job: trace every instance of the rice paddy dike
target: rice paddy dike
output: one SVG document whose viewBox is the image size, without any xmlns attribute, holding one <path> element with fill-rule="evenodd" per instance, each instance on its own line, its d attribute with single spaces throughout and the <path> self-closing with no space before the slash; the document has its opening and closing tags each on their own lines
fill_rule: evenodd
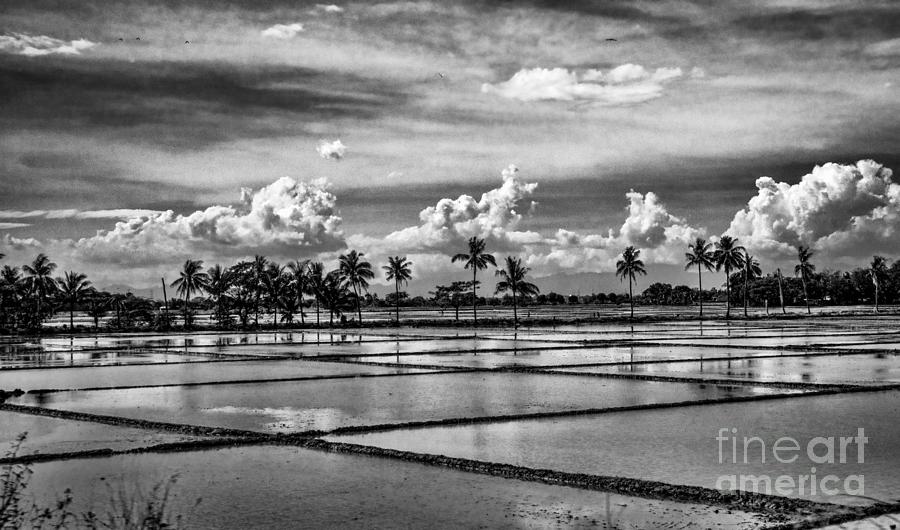
<svg viewBox="0 0 900 530">
<path fill-rule="evenodd" d="M 33 468 L 32 494 L 50 500 L 68 486 L 79 504 L 94 510 L 108 476 L 145 488 L 164 470 L 182 473 L 175 508 L 188 513 L 190 527 L 213 528 L 228 525 L 284 526 L 298 516 L 318 525 L 368 526 L 407 524 L 508 526 L 810 528 L 900 514 L 900 430 L 895 420 L 900 409 L 900 318 L 891 314 L 698 321 L 659 314 L 633 322 L 601 321 L 547 325 L 535 322 L 516 330 L 496 322 L 478 329 L 425 323 L 395 328 L 373 326 L 360 329 L 118 334 L 2 338 L 0 351 L 0 445 L 11 443 L 21 431 L 29 433 L 21 452 L 0 464 L 27 463 Z M 758 438 L 767 449 L 780 438 L 842 437 L 864 428 L 868 443 L 863 461 L 820 465 L 811 476 L 865 476 L 865 494 L 724 489 L 716 482 L 727 475 L 808 476 L 810 462 L 777 463 L 751 451 L 749 462 L 721 462 L 722 428 Z M 223 483 L 255 492 L 236 500 Z"/>
</svg>

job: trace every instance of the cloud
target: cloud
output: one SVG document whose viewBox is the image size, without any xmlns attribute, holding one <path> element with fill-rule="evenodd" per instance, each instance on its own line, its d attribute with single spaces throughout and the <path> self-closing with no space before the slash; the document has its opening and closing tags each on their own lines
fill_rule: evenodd
<svg viewBox="0 0 900 530">
<path fill-rule="evenodd" d="M 265 29 L 260 33 L 263 37 L 283 39 L 291 39 L 304 30 L 303 24 L 299 23 L 286 24 L 277 24 Z"/>
<path fill-rule="evenodd" d="M 553 238 L 546 240 L 550 250 L 532 253 L 526 261 L 539 274 L 548 274 L 556 272 L 606 272 L 614 270 L 615 262 L 626 246 L 634 246 L 642 251 L 642 259 L 649 264 L 679 264 L 688 243 L 698 236 L 705 234 L 705 230 L 690 226 L 687 221 L 670 213 L 654 192 L 643 194 L 633 191 L 626 194 L 628 201 L 628 214 L 618 231 L 609 230 L 608 234 L 590 234 L 584 235 L 564 229 L 559 229 Z"/>
<path fill-rule="evenodd" d="M 128 219 L 138 217 L 147 217 L 158 214 L 163 212 L 158 210 L 140 209 L 116 209 L 94 210 L 62 209 L 54 210 L 33 210 L 29 211 L 7 210 L 0 210 L 0 219 L 21 219 L 34 218 L 57 219 Z"/>
<path fill-rule="evenodd" d="M 30 224 L 26 223 L 4 222 L 0 222 L 0 230 L 6 230 L 10 229 L 21 228 L 31 226 Z"/>
<path fill-rule="evenodd" d="M 315 149 L 322 158 L 327 159 L 339 160 L 344 157 L 347 147 L 338 139 L 332 141 L 324 140 L 325 139 L 319 141 Z"/>
<path fill-rule="evenodd" d="M 33 36 L 14 32 L 12 35 L 0 35 L 0 52 L 28 56 L 41 56 L 53 54 L 72 55 L 79 55 L 81 51 L 94 47 L 97 43 L 82 39 L 66 41 L 46 36 Z"/>
<path fill-rule="evenodd" d="M 284 177 L 254 192 L 248 189 L 242 190 L 241 204 L 235 207 L 216 205 L 185 216 L 168 211 L 118 222 L 113 230 L 98 232 L 95 236 L 71 242 L 76 255 L 88 262 L 131 264 L 168 263 L 188 257 L 237 257 L 256 254 L 294 258 L 302 254 L 309 255 L 345 247 L 340 219 L 335 212 L 336 197 L 330 192 L 327 182 L 321 179 L 307 183 Z"/>
<path fill-rule="evenodd" d="M 495 84 L 486 83 L 482 85 L 481 92 L 522 101 L 539 101 L 544 100 L 567 101 L 589 101 L 604 105 L 623 105 L 644 102 L 661 96 L 665 84 L 682 76 L 684 72 L 679 68 L 659 68 L 652 72 L 637 64 L 624 64 L 605 73 L 600 70 L 592 69 L 580 73 L 562 68 L 547 69 L 543 68 L 525 69 L 520 70 L 507 81 Z"/>
<path fill-rule="evenodd" d="M 522 218 L 518 205 L 529 199 L 537 187 L 537 183 L 527 183 L 522 180 L 515 166 L 511 165 L 502 171 L 502 186 L 486 191 L 478 200 L 468 195 L 462 195 L 455 199 L 445 198 L 419 212 L 421 224 L 393 232 L 384 238 L 383 245 L 392 252 L 436 252 L 450 254 L 465 251 L 467 239 L 474 236 L 486 239 L 489 246 L 495 250 L 518 248 L 523 244 L 539 242 L 542 236 L 533 232 L 519 232 L 515 230 Z M 532 209 L 536 203 L 529 202 L 525 208 Z"/>
<path fill-rule="evenodd" d="M 756 180 L 757 195 L 750 199 L 746 208 L 736 213 L 727 232 L 740 239 L 744 245 L 756 251 L 775 257 L 793 256 L 797 245 L 807 245 L 834 257 L 862 257 L 896 248 L 897 239 L 900 234 L 900 184 L 892 182 L 892 171 L 871 160 L 861 160 L 854 164 L 829 163 L 816 167 L 796 184 L 777 182 L 770 177 L 762 177 Z"/>
<path fill-rule="evenodd" d="M 334 4 L 316 4 L 316 9 L 327 13 L 340 13 L 344 11 L 344 8 Z"/>
<path fill-rule="evenodd" d="M 864 48 L 864 53 L 868 55 L 879 57 L 886 56 L 893 56 L 900 55 L 900 37 L 888 40 L 880 41 L 869 45 Z"/>
<path fill-rule="evenodd" d="M 9 249 L 20 251 L 42 247 L 42 243 L 34 238 L 17 238 L 7 233 L 2 235 L 0 239 L 1 248 L 5 251 Z"/>
</svg>

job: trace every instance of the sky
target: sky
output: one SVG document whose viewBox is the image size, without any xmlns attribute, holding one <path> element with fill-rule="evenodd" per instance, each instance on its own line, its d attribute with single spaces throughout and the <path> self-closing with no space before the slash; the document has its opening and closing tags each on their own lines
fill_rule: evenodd
<svg viewBox="0 0 900 530">
<path fill-rule="evenodd" d="M 896 2 L 794 1 L 377 2 L 326 4 L 298 1 L 205 0 L 130 2 L 7 0 L 0 6 L 0 248 L 5 264 L 22 264 L 44 251 L 64 270 L 86 271 L 96 284 L 147 287 L 174 275 L 186 258 L 226 264 L 260 253 L 281 262 L 308 257 L 330 263 L 349 248 L 361 250 L 379 270 L 389 255 L 406 255 L 414 262 L 415 291 L 469 276 L 449 260 L 473 236 L 483 237 L 497 257 L 520 256 L 538 279 L 580 278 L 573 288 L 584 291 L 622 289 L 610 275 L 624 246 L 635 245 L 655 279 L 692 284 L 697 276 L 683 272 L 683 255 L 690 240 L 730 233 L 762 261 L 764 271 L 790 263 L 799 244 L 813 247 L 820 269 L 862 266 L 876 253 L 895 259 L 900 251 L 900 188 L 891 172 L 900 166 L 900 77 L 900 6 Z"/>
</svg>

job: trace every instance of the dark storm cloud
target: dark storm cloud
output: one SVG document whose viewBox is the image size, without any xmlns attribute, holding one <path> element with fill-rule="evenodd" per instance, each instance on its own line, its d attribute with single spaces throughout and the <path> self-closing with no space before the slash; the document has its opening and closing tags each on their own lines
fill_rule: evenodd
<svg viewBox="0 0 900 530">
<path fill-rule="evenodd" d="M 888 36 L 895 36 L 900 23 L 900 6 L 868 7 L 862 2 L 858 8 L 838 8 L 826 10 L 795 10 L 780 12 L 768 12 L 740 17 L 731 21 L 730 25 L 736 29 L 777 38 L 817 41 L 828 39 L 876 40 Z"/>
<path fill-rule="evenodd" d="M 215 63 L 150 62 L 132 63 L 116 60 L 34 61 L 5 56 L 0 61 L 0 117 L 7 131 L 18 128 L 62 129 L 76 127 L 81 132 L 112 130 L 118 136 L 125 134 L 138 143 L 159 143 L 175 149 L 188 149 L 236 138 L 284 135 L 286 126 L 295 130 L 302 125 L 303 119 L 326 120 L 341 118 L 371 119 L 403 104 L 407 97 L 397 87 L 347 74 L 319 72 L 309 69 L 273 66 L 241 67 Z"/>
<path fill-rule="evenodd" d="M 103 207 L 112 204 L 135 208 L 158 209 L 170 209 L 180 205 L 187 208 L 184 198 L 195 196 L 199 190 L 189 185 L 138 181 L 122 178 L 123 169 L 100 162 L 92 157 L 66 153 L 29 152 L 13 156 L 5 156 L 0 164 L 0 210 L 66 208 L 76 204 L 86 208 Z"/>
</svg>

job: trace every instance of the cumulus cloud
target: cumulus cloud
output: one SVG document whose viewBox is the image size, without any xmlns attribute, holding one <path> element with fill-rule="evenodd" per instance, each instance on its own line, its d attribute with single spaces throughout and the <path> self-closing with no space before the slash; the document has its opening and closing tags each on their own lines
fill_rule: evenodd
<svg viewBox="0 0 900 530">
<path fill-rule="evenodd" d="M 20 219 L 35 218 L 58 219 L 128 219 L 136 217 L 145 217 L 162 213 L 158 210 L 140 209 L 115 209 L 93 210 L 63 209 L 57 209 L 53 210 L 32 210 L 28 211 L 10 210 L 0 210 L 0 219 Z"/>
<path fill-rule="evenodd" d="M 18 33 L 14 33 L 10 35 L 0 35 L 0 52 L 28 56 L 41 56 L 53 54 L 70 55 L 78 55 L 84 50 L 94 47 L 98 44 L 85 39 L 66 41 L 43 35 L 35 36 Z"/>
<path fill-rule="evenodd" d="M 597 272 L 614 270 L 615 262 L 625 247 L 634 246 L 642 250 L 642 258 L 647 263 L 677 264 L 682 259 L 686 245 L 698 236 L 703 235 L 706 231 L 690 226 L 685 220 L 670 213 L 654 192 L 643 194 L 633 191 L 626 194 L 628 201 L 628 214 L 618 231 L 609 230 L 607 234 L 581 234 L 564 229 L 558 230 L 554 237 L 546 240 L 549 250 L 542 252 L 533 252 L 527 260 L 528 264 L 543 273 L 562 272 Z"/>
<path fill-rule="evenodd" d="M 299 23 L 294 23 L 290 24 L 277 24 L 265 29 L 260 33 L 263 37 L 283 39 L 291 39 L 304 30 L 303 24 Z"/>
<path fill-rule="evenodd" d="M 900 37 L 888 40 L 880 41 L 869 45 L 864 48 L 864 53 L 868 55 L 879 57 L 900 55 Z"/>
<path fill-rule="evenodd" d="M 727 231 L 755 251 L 778 257 L 792 256 L 797 245 L 804 244 L 834 257 L 861 257 L 895 248 L 900 229 L 900 184 L 892 182 L 892 171 L 871 160 L 862 160 L 854 164 L 829 163 L 816 167 L 796 184 L 777 182 L 770 177 L 762 177 L 756 180 L 757 195 L 750 199 L 746 208 L 736 213 Z"/>
<path fill-rule="evenodd" d="M 344 8 L 334 4 L 316 4 L 316 9 L 327 13 L 340 13 L 344 11 Z"/>
<path fill-rule="evenodd" d="M 445 198 L 419 212 L 421 224 L 394 232 L 385 237 L 384 244 L 387 248 L 413 252 L 439 252 L 450 254 L 464 250 L 468 238 L 476 236 L 487 240 L 489 245 L 495 249 L 517 248 L 524 244 L 541 241 L 541 236 L 533 232 L 520 232 L 515 230 L 522 218 L 518 205 L 527 201 L 526 208 L 532 208 L 535 203 L 528 201 L 537 187 L 537 183 L 525 183 L 518 174 L 518 169 L 511 165 L 502 171 L 502 183 L 500 187 L 489 190 L 478 199 L 468 195 L 462 195 L 455 199 Z"/>
<path fill-rule="evenodd" d="M 22 251 L 30 249 L 34 249 L 42 247 L 42 243 L 34 238 L 18 238 L 7 233 L 0 236 L 0 244 L 2 244 L 3 253 L 7 253 L 8 250 L 13 250 Z"/>
<path fill-rule="evenodd" d="M 260 254 L 295 258 L 299 255 L 335 250 L 344 247 L 341 219 L 335 212 L 336 198 L 325 181 L 299 182 L 286 176 L 256 191 L 243 190 L 241 204 L 237 206 L 213 206 L 189 215 L 176 215 L 172 210 L 118 222 L 113 230 L 98 232 L 95 236 L 71 242 L 75 253 L 86 261 L 130 264 L 167 263 L 184 257 L 221 256 L 240 256 Z"/>
<path fill-rule="evenodd" d="M 342 143 L 340 139 L 336 139 L 332 141 L 324 140 L 325 139 L 319 141 L 316 147 L 316 151 L 318 152 L 319 156 L 325 159 L 339 160 L 344 157 L 347 147 Z"/>
<path fill-rule="evenodd" d="M 642 66 L 634 64 L 624 64 L 606 72 L 595 69 L 587 70 L 580 73 L 562 68 L 544 68 L 522 69 L 506 81 L 494 84 L 486 83 L 482 85 L 482 92 L 522 101 L 554 100 L 559 101 L 588 101 L 604 105 L 621 105 L 638 103 L 661 97 L 665 84 L 682 76 L 684 72 L 679 68 L 659 68 L 652 72 Z"/>
</svg>

